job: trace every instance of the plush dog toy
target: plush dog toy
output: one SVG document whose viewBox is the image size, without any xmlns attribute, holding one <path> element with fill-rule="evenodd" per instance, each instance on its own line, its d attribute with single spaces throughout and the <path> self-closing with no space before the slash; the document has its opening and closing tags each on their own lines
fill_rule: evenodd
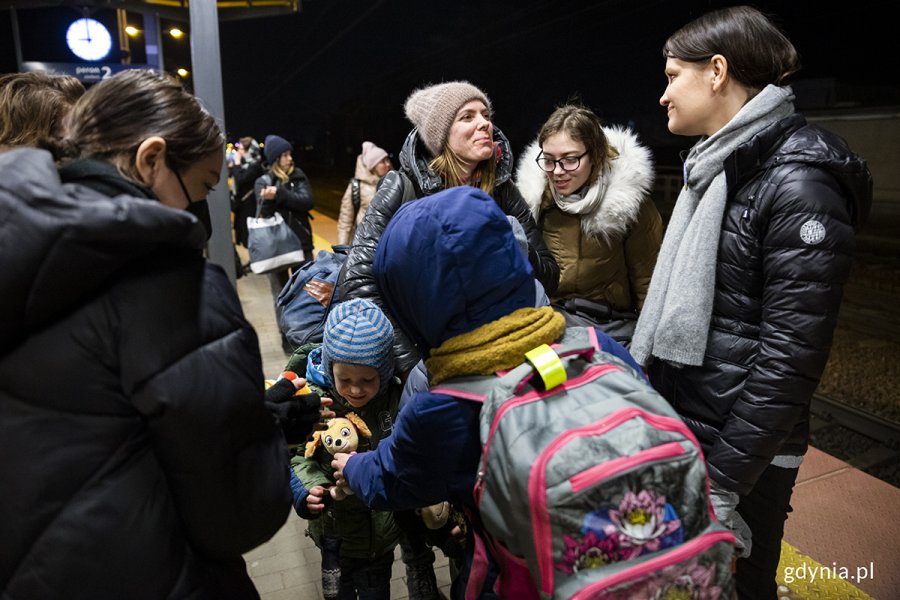
<svg viewBox="0 0 900 600">
<path fill-rule="evenodd" d="M 326 422 L 327 429 L 314 432 L 312 440 L 307 444 L 304 456 L 308 458 L 313 456 L 320 445 L 324 447 L 332 456 L 338 453 L 350 453 L 357 449 L 360 436 L 367 438 L 371 437 L 371 432 L 361 417 L 351 411 L 344 417 L 335 417 Z M 341 500 L 353 492 L 333 485 L 330 489 L 330 495 L 336 500 Z"/>
</svg>

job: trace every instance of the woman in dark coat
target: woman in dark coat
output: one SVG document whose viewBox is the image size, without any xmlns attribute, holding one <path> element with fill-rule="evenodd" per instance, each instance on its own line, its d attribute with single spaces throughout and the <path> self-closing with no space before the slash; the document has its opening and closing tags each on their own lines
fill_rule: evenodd
<svg viewBox="0 0 900 600">
<path fill-rule="evenodd" d="M 67 120 L 68 137 L 62 142 L 74 158 L 57 171 L 52 156 L 44 150 L 20 149 L 0 154 L 0 246 L 0 410 L 0 514 L 0 590 L 9 598 L 257 598 L 241 555 L 270 538 L 283 524 L 291 506 L 286 443 L 264 401 L 258 338 L 243 316 L 236 293 L 222 269 L 207 262 L 201 253 L 209 234 L 204 225 L 205 196 L 220 180 L 225 140 L 213 117 L 173 78 L 148 70 L 129 70 L 96 84 L 77 102 Z"/>
<path fill-rule="evenodd" d="M 508 140 L 494 125 L 490 100 L 480 89 L 467 82 L 457 81 L 433 85 L 414 91 L 405 102 L 406 117 L 416 126 L 407 137 L 400 154 L 400 170 L 390 172 L 385 176 L 358 229 L 339 281 L 342 298 L 363 297 L 382 303 L 372 275 L 372 262 L 380 237 L 393 215 L 403 202 L 427 196 L 451 187 L 469 185 L 479 188 L 492 197 L 506 214 L 515 217 L 522 225 L 528 241 L 528 257 L 537 278 L 548 294 L 553 294 L 559 282 L 559 268 L 544 242 L 525 203 L 511 178 L 514 161 Z M 404 332 L 395 327 L 395 352 L 398 370 L 405 377 L 419 360 L 419 354 Z"/>
<path fill-rule="evenodd" d="M 295 166 L 292 154 L 293 147 L 287 140 L 276 135 L 267 135 L 263 149 L 270 170 L 257 179 L 254 187 L 256 200 L 261 217 L 270 217 L 278 212 L 300 240 L 306 261 L 313 260 L 313 240 L 309 213 L 314 208 L 313 194 L 308 178 L 302 170 Z M 288 268 L 271 274 L 272 291 L 276 298 L 289 277 Z"/>
<path fill-rule="evenodd" d="M 660 102 L 667 110 L 669 130 L 678 135 L 701 136 L 685 158 L 685 183 L 670 220 L 631 347 L 633 356 L 648 367 L 652 383 L 672 404 L 698 437 L 706 455 L 716 516 L 744 542 L 743 558 L 737 561 L 736 579 L 740 598 L 774 598 L 783 527 L 800 462 L 807 448 L 810 400 L 825 366 L 850 265 L 854 231 L 865 219 L 871 203 L 871 177 L 864 161 L 852 153 L 840 137 L 810 124 L 794 111 L 792 90 L 785 82 L 800 67 L 793 44 L 762 14 L 750 7 L 732 7 L 703 15 L 673 34 L 664 46 L 668 84 Z"/>
</svg>

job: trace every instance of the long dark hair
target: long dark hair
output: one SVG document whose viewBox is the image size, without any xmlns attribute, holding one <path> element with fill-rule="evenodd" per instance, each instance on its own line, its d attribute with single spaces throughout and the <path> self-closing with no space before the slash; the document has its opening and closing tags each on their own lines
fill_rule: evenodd
<svg viewBox="0 0 900 600">
<path fill-rule="evenodd" d="M 91 87 L 74 106 L 66 119 L 66 136 L 64 140 L 64 151 L 67 158 L 91 158 L 116 162 L 124 175 L 136 180 L 135 163 L 136 151 L 142 142 L 153 135 L 166 139 L 167 158 L 172 169 L 181 171 L 225 146 L 225 138 L 214 118 L 173 76 L 155 70 L 125 70 Z"/>
<path fill-rule="evenodd" d="M 795 47 L 770 19 L 756 9 L 748 6 L 736 6 L 709 12 L 686 24 L 668 38 L 663 49 L 663 56 L 690 62 L 705 62 L 717 54 L 724 56 L 728 62 L 730 73 L 736 80 L 754 91 L 759 91 L 768 84 L 785 85 L 800 68 L 800 59 Z"/>
</svg>

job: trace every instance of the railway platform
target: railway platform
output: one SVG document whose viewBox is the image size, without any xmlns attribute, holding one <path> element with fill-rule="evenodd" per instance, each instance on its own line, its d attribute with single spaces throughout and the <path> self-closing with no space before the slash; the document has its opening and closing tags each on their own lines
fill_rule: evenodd
<svg viewBox="0 0 900 600">
<path fill-rule="evenodd" d="M 821 451 L 811 448 L 801 467 L 792 502 L 793 512 L 787 521 L 778 581 L 780 600 L 893 600 L 900 597 L 900 489 L 864 473 Z M 263 600 L 314 600 L 321 598 L 320 561 L 318 550 L 305 534 L 305 522 L 292 512 L 284 525 L 271 540 L 248 553 L 245 557 L 250 575 Z M 275 318 L 270 288 L 266 276 L 248 275 L 237 280 L 238 291 L 246 316 L 257 330 L 266 376 L 276 376 L 286 362 Z M 314 223 L 316 249 L 328 248 L 336 238 L 335 220 L 317 213 Z M 397 549 L 391 585 L 391 600 L 401 600 L 408 597 L 405 584 L 405 571 Z M 450 577 L 448 561 L 436 550 L 438 557 L 435 567 L 439 588 L 449 598 Z"/>
</svg>

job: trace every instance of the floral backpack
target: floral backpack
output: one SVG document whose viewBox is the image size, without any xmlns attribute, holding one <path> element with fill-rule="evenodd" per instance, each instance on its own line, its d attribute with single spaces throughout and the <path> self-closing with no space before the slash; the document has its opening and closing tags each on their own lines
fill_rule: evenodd
<svg viewBox="0 0 900 600">
<path fill-rule="evenodd" d="M 730 598 L 732 593 L 732 561 L 734 536 L 715 520 L 710 503 L 707 471 L 698 442 L 667 402 L 626 364 L 600 349 L 594 328 L 570 328 L 555 347 L 543 346 L 526 354 L 527 362 L 500 376 L 466 377 L 444 381 L 430 391 L 482 403 L 480 434 L 483 450 L 473 498 L 477 504 L 475 557 L 465 597 L 476 598 L 483 586 L 488 551 L 500 563 L 501 573 L 494 590 L 502 598 L 622 599 L 684 597 Z"/>
</svg>

